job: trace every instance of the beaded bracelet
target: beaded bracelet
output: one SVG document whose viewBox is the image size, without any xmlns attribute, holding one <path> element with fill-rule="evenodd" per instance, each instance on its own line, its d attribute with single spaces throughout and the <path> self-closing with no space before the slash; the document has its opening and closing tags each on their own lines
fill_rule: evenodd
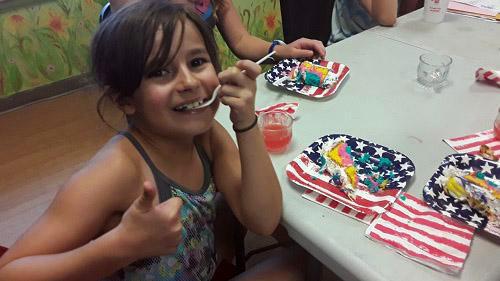
<svg viewBox="0 0 500 281">
<path fill-rule="evenodd" d="M 251 125 L 248 126 L 244 128 L 239 129 L 237 128 L 233 125 L 233 130 L 237 133 L 242 133 L 248 131 L 254 127 L 255 127 L 255 124 L 256 126 L 258 119 L 256 115 L 255 118 Z"/>
<path fill-rule="evenodd" d="M 270 46 L 268 50 L 268 53 L 271 53 L 277 45 L 286 45 L 286 43 L 285 42 L 281 40 L 276 39 L 272 41 Z"/>
</svg>

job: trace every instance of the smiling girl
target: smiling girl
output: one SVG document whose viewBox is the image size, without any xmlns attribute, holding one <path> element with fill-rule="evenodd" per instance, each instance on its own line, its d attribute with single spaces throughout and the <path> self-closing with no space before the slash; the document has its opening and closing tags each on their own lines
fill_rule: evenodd
<svg viewBox="0 0 500 281">
<path fill-rule="evenodd" d="M 105 278 L 115 278 L 123 280 L 210 280 L 216 267 L 213 225 L 215 217 L 214 195 L 221 191 L 237 219 L 252 232 L 270 235 L 279 223 L 282 207 L 281 189 L 259 131 L 255 124 L 254 101 L 256 90 L 256 80 L 261 68 L 251 61 L 239 61 L 236 66 L 218 74 L 219 68 L 214 40 L 211 32 L 199 17 L 182 6 L 162 1 L 146 1 L 123 8 L 102 25 L 93 39 L 92 48 L 93 70 L 106 95 L 126 114 L 129 128 L 114 137 L 78 172 L 67 181 L 45 213 L 15 244 L 0 260 L 0 280 L 97 280 Z M 228 133 L 213 117 L 220 103 L 229 107 L 239 149 Z M 194 105 L 209 98 L 220 82 L 220 100 L 203 109 L 192 109 Z M 290 276 L 292 269 L 284 271 Z"/>
</svg>

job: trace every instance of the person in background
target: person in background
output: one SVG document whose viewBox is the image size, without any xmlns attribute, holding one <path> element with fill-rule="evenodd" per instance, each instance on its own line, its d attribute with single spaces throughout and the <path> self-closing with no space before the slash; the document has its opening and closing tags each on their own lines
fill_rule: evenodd
<svg viewBox="0 0 500 281">
<path fill-rule="evenodd" d="M 252 35 L 247 31 L 240 18 L 233 4 L 232 0 L 163 0 L 166 1 L 173 1 L 177 3 L 184 3 L 193 8 L 196 12 L 200 14 L 207 24 L 211 27 L 217 26 L 228 46 L 235 55 L 241 59 L 247 59 L 256 61 L 273 50 L 277 53 L 273 56 L 278 59 L 291 58 L 307 58 L 318 57 L 322 58 L 326 55 L 326 51 L 322 41 L 302 38 L 285 45 L 283 41 L 277 40 L 269 42 Z M 127 5 L 142 0 L 110 0 L 111 11 L 116 11 Z"/>
<path fill-rule="evenodd" d="M 0 281 L 73 280 L 171 280 L 182 281 L 211 280 L 217 265 L 214 241 L 215 193 L 222 193 L 233 213 L 246 228 L 258 234 L 270 235 L 279 224 L 282 208 L 282 195 L 277 177 L 256 123 L 255 108 L 256 78 L 262 69 L 253 62 L 245 60 L 220 73 L 216 45 L 211 31 L 199 16 L 183 5 L 154 0 L 143 0 L 117 12 L 100 25 L 91 45 L 93 72 L 104 93 L 127 116 L 128 128 L 110 139 L 83 168 L 74 174 L 63 186 L 48 209 L 0 259 Z M 234 280 L 302 280 L 301 262 L 291 259 L 274 259 L 271 266 L 255 266 Z M 238 145 L 214 118 L 220 103 L 230 108 L 230 116 Z M 199 109 L 194 107 L 208 99 L 220 82 L 220 98 L 209 106 Z"/>
<path fill-rule="evenodd" d="M 368 29 L 377 25 L 388 26 L 393 26 L 396 22 L 398 11 L 398 0 L 335 0 L 335 1 L 332 13 L 331 34 L 327 45 L 340 41 L 353 35 Z"/>
</svg>

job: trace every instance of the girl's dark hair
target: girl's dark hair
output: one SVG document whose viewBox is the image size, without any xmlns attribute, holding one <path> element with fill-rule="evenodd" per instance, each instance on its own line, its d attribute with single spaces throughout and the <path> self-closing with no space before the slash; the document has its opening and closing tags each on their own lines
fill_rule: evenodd
<svg viewBox="0 0 500 281">
<path fill-rule="evenodd" d="M 222 9 L 225 8 L 224 1 L 224 0 L 213 0 L 211 1 L 214 8 L 215 13 L 215 15 L 217 11 Z"/>
<path fill-rule="evenodd" d="M 98 85 L 104 89 L 103 96 L 99 99 L 97 107 L 99 116 L 104 120 L 101 110 L 104 98 L 108 97 L 119 103 L 126 97 L 131 97 L 140 85 L 143 78 L 169 64 L 178 51 L 180 44 L 172 47 L 172 41 L 176 25 L 181 24 L 181 38 L 183 38 L 186 20 L 192 22 L 200 32 L 213 65 L 217 72 L 221 71 L 217 53 L 217 47 L 212 31 L 198 15 L 183 5 L 170 3 L 170 1 L 143 0 L 124 8 L 114 13 L 102 23 L 92 40 L 91 49 L 92 71 Z M 150 58 L 153 47 L 158 30 L 162 30 L 163 34 L 158 51 Z M 174 56 L 169 58 L 170 49 L 175 49 Z"/>
</svg>

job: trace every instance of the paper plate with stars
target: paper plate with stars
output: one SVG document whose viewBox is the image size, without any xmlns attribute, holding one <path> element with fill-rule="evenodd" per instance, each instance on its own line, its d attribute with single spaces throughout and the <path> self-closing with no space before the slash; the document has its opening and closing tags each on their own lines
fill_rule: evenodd
<svg viewBox="0 0 500 281">
<path fill-rule="evenodd" d="M 423 193 L 423 197 L 429 206 L 443 214 L 461 221 L 481 230 L 483 229 L 495 236 L 500 237 L 500 219 L 490 220 L 484 215 L 470 206 L 467 201 L 460 201 L 449 195 L 443 188 L 443 182 L 447 181 L 448 170 L 457 168 L 468 173 L 479 172 L 483 174 L 490 181 L 498 183 L 500 178 L 500 163 L 488 160 L 482 157 L 466 154 L 453 154 L 446 157 L 436 171 L 432 176 L 424 188 Z"/>
<path fill-rule="evenodd" d="M 275 65 L 265 73 L 265 79 L 275 86 L 303 95 L 315 98 L 324 98 L 333 95 L 349 72 L 350 71 L 349 67 L 343 64 L 325 60 L 320 60 L 316 59 L 311 61 L 313 64 L 317 64 L 329 68 L 334 74 L 335 80 L 330 87 L 324 88 L 306 85 L 302 83 L 293 81 L 288 78 L 293 68 L 300 64 L 301 61 L 297 59 L 284 59 Z"/>
<path fill-rule="evenodd" d="M 393 203 L 414 174 L 415 170 L 413 162 L 403 154 L 378 144 L 344 134 L 333 134 L 324 136 L 316 140 L 287 165 L 286 172 L 289 179 L 296 184 L 321 194 L 358 212 L 365 214 L 382 214 L 388 206 Z M 355 193 L 356 197 L 348 196 L 332 179 L 332 175 L 326 170 L 322 169 L 324 159 L 322 155 L 325 149 L 330 149 L 330 144 L 340 142 L 345 143 L 350 149 L 359 180 Z M 388 180 L 385 187 L 371 192 L 364 183 L 366 179 L 374 177 Z M 388 164 L 383 167 L 379 165 L 382 161 Z"/>
</svg>

